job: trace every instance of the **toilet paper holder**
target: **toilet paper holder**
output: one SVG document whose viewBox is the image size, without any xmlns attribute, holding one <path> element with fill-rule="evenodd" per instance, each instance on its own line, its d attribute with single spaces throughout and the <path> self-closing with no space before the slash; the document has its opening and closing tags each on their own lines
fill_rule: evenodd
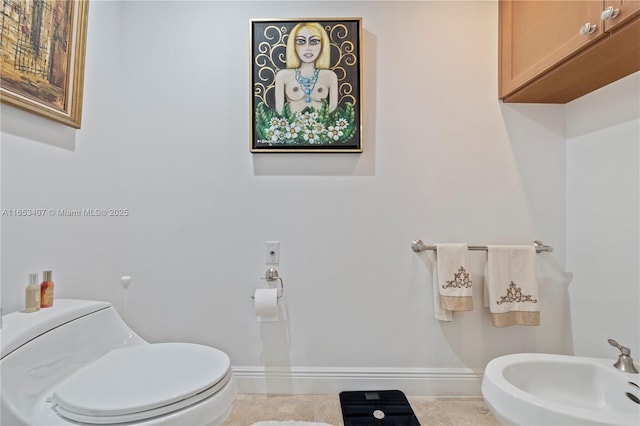
<svg viewBox="0 0 640 426">
<path fill-rule="evenodd" d="M 279 275 L 278 271 L 274 268 L 270 268 L 265 271 L 265 276 L 260 278 L 266 280 L 267 282 L 271 282 L 279 280 L 277 291 L 277 297 L 279 300 L 282 296 L 284 290 L 283 283 L 283 279 Z M 253 299 L 256 297 L 252 296 L 250 297 Z"/>
</svg>

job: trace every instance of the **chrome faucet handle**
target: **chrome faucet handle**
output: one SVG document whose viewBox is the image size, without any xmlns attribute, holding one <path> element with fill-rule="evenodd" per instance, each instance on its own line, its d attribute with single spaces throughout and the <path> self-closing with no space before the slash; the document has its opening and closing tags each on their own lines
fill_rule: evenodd
<svg viewBox="0 0 640 426">
<path fill-rule="evenodd" d="M 634 364 L 633 360 L 630 355 L 630 349 L 621 345 L 613 339 L 608 339 L 608 343 L 613 346 L 619 349 L 621 353 L 618 360 L 613 366 L 624 372 L 638 374 L 639 372 L 636 368 Z"/>
<path fill-rule="evenodd" d="M 623 355 L 630 355 L 630 349 L 621 345 L 613 339 L 608 339 L 608 343 L 612 346 L 613 346 L 619 349 Z"/>
</svg>

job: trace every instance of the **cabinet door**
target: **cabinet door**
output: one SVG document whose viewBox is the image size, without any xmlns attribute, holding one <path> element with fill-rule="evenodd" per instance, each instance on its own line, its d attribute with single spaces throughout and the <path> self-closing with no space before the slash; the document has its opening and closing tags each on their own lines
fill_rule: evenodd
<svg viewBox="0 0 640 426">
<path fill-rule="evenodd" d="M 501 0 L 499 4 L 500 22 L 500 33 L 499 37 L 501 62 L 500 67 L 500 99 L 539 76 L 556 64 L 568 58 L 604 35 L 601 22 L 602 2 L 590 0 L 574 1 L 576 0 L 556 1 Z M 591 26 L 592 32 L 584 34 L 580 30 L 587 24 Z"/>
<path fill-rule="evenodd" d="M 611 31 L 634 18 L 636 16 L 640 14 L 640 0 L 604 0 L 604 10 L 611 7 L 611 11 L 616 13 L 603 15 L 604 31 L 608 32 Z"/>
</svg>

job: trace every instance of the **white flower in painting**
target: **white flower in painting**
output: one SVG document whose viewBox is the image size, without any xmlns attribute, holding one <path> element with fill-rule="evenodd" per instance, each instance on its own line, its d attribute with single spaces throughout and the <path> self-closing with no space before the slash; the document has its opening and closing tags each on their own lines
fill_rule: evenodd
<svg viewBox="0 0 640 426">
<path fill-rule="evenodd" d="M 327 132 L 328 137 L 336 141 L 343 135 L 343 133 L 341 129 L 337 127 L 331 126 L 328 127 Z"/>
<path fill-rule="evenodd" d="M 313 112 L 305 111 L 304 113 L 298 112 L 296 113 L 295 118 L 296 123 L 302 127 L 312 126 L 316 126 L 318 116 L 317 112 Z"/>
<path fill-rule="evenodd" d="M 326 131 L 322 123 L 321 123 L 316 122 L 312 123 L 312 128 L 316 133 L 317 134 L 325 133 Z"/>
<path fill-rule="evenodd" d="M 314 130 L 310 129 L 305 129 L 304 132 L 303 138 L 306 142 L 310 144 L 314 144 L 319 142 L 319 139 Z"/>
<path fill-rule="evenodd" d="M 341 130 L 347 128 L 349 123 L 345 120 L 341 118 L 337 120 L 335 124 L 335 127 Z"/>
<path fill-rule="evenodd" d="M 272 127 L 276 127 L 280 125 L 280 122 L 281 118 L 279 117 L 275 117 L 275 116 L 270 119 L 269 124 Z"/>
<path fill-rule="evenodd" d="M 299 127 L 303 127 L 306 123 L 304 118 L 300 113 L 296 113 L 296 114 L 293 120 L 292 124 L 294 124 Z"/>
<path fill-rule="evenodd" d="M 281 131 L 277 128 L 273 126 L 270 126 L 266 131 L 266 136 L 270 141 L 274 142 L 280 139 Z"/>
<path fill-rule="evenodd" d="M 316 121 L 318 117 L 318 113 L 315 111 L 306 111 L 303 113 L 298 113 L 304 121 L 305 122 L 309 123 L 310 122 L 314 122 Z"/>
<path fill-rule="evenodd" d="M 295 122 L 294 122 L 287 126 L 285 136 L 289 139 L 296 139 L 301 129 L 299 125 Z"/>
<path fill-rule="evenodd" d="M 289 124 L 286 119 L 282 118 L 278 118 L 278 123 L 277 123 L 280 128 L 287 128 Z"/>
</svg>

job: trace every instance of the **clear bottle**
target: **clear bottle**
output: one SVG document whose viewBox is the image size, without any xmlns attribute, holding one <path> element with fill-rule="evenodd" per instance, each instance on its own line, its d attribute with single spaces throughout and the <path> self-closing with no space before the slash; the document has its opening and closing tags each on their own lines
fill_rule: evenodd
<svg viewBox="0 0 640 426">
<path fill-rule="evenodd" d="M 29 283 L 25 290 L 25 312 L 35 312 L 39 310 L 41 304 L 40 300 L 41 292 L 40 286 L 38 284 L 38 273 L 29 274 Z"/>
<path fill-rule="evenodd" d="M 40 286 L 41 297 L 40 302 L 40 307 L 43 308 L 51 307 L 53 305 L 54 293 L 54 284 L 52 280 L 52 271 L 43 271 L 43 280 Z"/>
</svg>

